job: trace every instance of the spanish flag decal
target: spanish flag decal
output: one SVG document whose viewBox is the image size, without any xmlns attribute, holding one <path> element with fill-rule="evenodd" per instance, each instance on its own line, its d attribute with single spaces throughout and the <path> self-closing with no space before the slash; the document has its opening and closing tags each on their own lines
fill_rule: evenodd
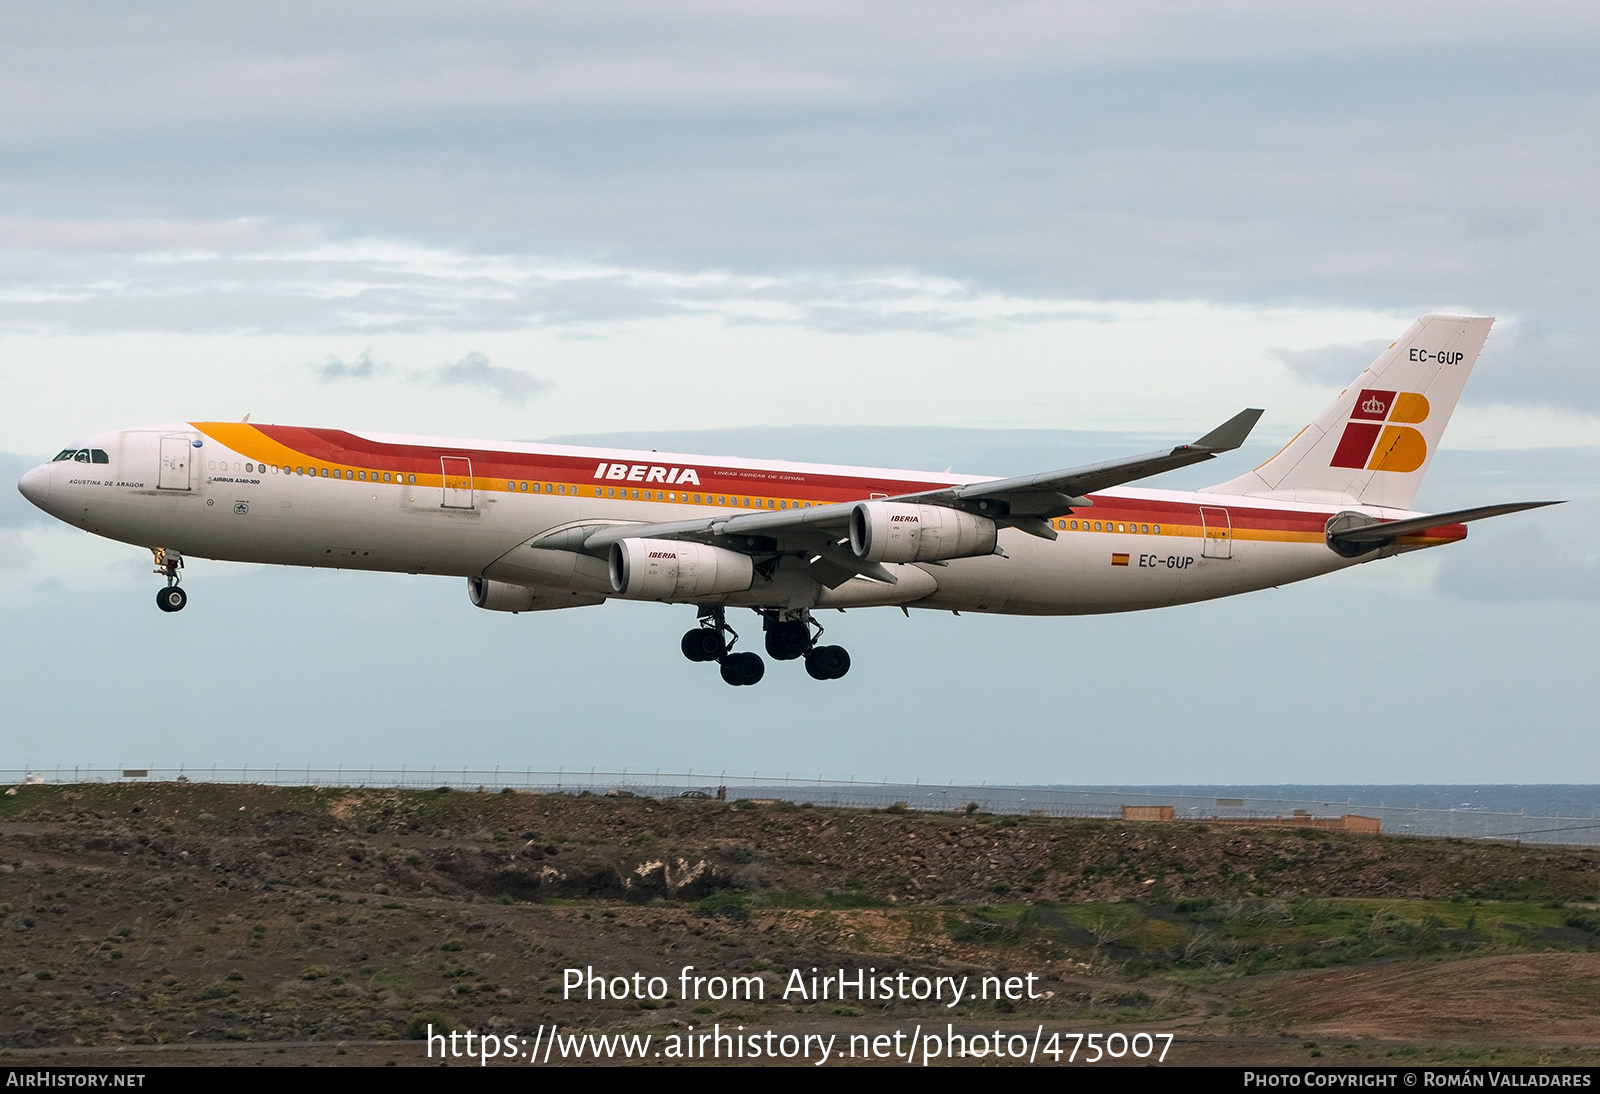
<svg viewBox="0 0 1600 1094">
<path fill-rule="evenodd" d="M 1114 566 L 1129 566 L 1129 553 L 1113 553 L 1111 557 L 1111 564 Z"/>
</svg>

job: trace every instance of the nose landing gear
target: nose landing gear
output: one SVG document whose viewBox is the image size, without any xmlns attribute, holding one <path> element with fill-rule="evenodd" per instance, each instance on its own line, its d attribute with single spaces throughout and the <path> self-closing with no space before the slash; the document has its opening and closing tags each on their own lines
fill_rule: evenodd
<svg viewBox="0 0 1600 1094">
<path fill-rule="evenodd" d="M 179 552 L 170 548 L 153 548 L 152 552 L 154 557 L 155 567 L 154 572 L 167 578 L 167 587 L 159 590 L 156 596 L 156 602 L 159 609 L 168 613 L 180 611 L 187 605 L 187 593 L 178 585 L 181 579 L 180 572 L 183 566 L 183 558 Z"/>
</svg>

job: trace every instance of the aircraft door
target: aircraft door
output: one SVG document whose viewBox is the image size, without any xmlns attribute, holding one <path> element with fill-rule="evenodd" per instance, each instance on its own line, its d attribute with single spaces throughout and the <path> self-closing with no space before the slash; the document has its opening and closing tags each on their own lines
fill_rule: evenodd
<svg viewBox="0 0 1600 1094">
<path fill-rule="evenodd" d="M 159 443 L 159 461 L 157 481 L 157 489 L 185 491 L 190 490 L 194 448 L 190 437 L 182 435 L 160 436 Z"/>
<path fill-rule="evenodd" d="M 469 458 L 445 456 L 441 458 L 443 481 L 443 508 L 470 510 L 474 508 L 474 487 L 471 464 Z"/>
<path fill-rule="evenodd" d="M 1201 519 L 1203 540 L 1202 557 L 1207 558 L 1228 559 L 1232 557 L 1232 538 L 1231 520 L 1228 510 L 1224 508 L 1201 507 L 1199 511 Z"/>
</svg>

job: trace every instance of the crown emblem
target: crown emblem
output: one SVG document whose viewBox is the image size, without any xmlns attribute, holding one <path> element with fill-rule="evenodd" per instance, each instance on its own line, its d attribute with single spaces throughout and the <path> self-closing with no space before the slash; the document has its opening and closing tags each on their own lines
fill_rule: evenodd
<svg viewBox="0 0 1600 1094">
<path fill-rule="evenodd" d="M 1375 396 L 1371 396 L 1361 404 L 1363 412 L 1370 414 L 1382 414 L 1386 409 L 1386 405 L 1384 401 Z"/>
</svg>

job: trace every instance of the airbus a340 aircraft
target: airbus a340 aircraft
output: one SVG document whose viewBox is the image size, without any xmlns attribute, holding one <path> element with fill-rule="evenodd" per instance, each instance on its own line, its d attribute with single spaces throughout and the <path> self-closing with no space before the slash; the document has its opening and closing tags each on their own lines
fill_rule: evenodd
<svg viewBox="0 0 1600 1094">
<path fill-rule="evenodd" d="M 762 619 L 767 653 L 776 660 L 800 660 L 816 680 L 841 678 L 851 665 L 844 648 L 819 643 L 818 609 L 879 606 L 1030 615 L 1101 613 L 1162 607 L 1262 589 L 1465 538 L 1465 522 L 1553 503 L 1527 501 L 1424 516 L 1409 508 L 1491 325 L 1490 319 L 1438 314 L 1420 318 L 1288 445 L 1256 469 L 1195 493 L 1128 487 L 1123 485 L 1238 448 L 1262 412 L 1247 409 L 1190 445 L 1083 467 L 1003 479 L 958 475 L 233 423 L 199 422 L 125 430 L 86 437 L 23 476 L 18 487 L 30 501 L 68 524 L 154 551 L 161 611 L 181 611 L 188 597 L 179 583 L 184 555 L 248 562 L 460 576 L 476 607 L 514 612 L 580 607 L 616 598 L 696 605 L 700 623 L 680 643 L 690 661 L 716 662 L 730 685 L 754 684 L 765 672 L 759 654 L 736 650 L 726 608 L 749 607 Z"/>
</svg>

